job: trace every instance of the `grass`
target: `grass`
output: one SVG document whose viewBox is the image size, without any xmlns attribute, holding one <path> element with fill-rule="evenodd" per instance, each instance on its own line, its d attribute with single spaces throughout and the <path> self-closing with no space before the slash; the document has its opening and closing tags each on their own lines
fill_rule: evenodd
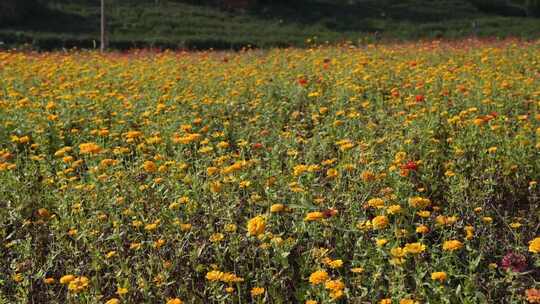
<svg viewBox="0 0 540 304">
<path fill-rule="evenodd" d="M 540 23 L 531 18 L 507 17 L 483 13 L 464 1 L 432 1 L 414 0 L 383 7 L 378 0 L 355 5 L 337 5 L 330 2 L 295 1 L 287 5 L 259 6 L 243 12 L 226 11 L 213 7 L 170 1 L 162 1 L 157 5 L 151 2 L 113 1 L 109 6 L 110 43 L 113 48 L 121 49 L 151 46 L 173 48 L 204 49 L 238 49 L 245 46 L 262 47 L 307 46 L 306 40 L 315 39 L 317 43 L 351 41 L 374 42 L 380 40 L 404 40 L 479 36 L 536 38 L 540 32 Z M 50 3 L 46 12 L 32 17 L 17 25 L 4 26 L 0 30 L 0 40 L 8 47 L 26 43 L 38 49 L 51 49 L 76 46 L 93 49 L 99 42 L 99 6 L 81 1 L 59 2 Z"/>
</svg>

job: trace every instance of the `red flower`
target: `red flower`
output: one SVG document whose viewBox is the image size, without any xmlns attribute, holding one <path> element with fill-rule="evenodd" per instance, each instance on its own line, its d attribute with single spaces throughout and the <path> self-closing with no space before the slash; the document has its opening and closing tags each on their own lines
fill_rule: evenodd
<svg viewBox="0 0 540 304">
<path fill-rule="evenodd" d="M 410 170 L 416 171 L 418 168 L 418 164 L 414 161 L 410 160 L 412 161 L 409 161 L 400 168 Z"/>
<path fill-rule="evenodd" d="M 501 264 L 503 268 L 503 269 L 507 270 L 509 269 L 515 272 L 522 272 L 526 270 L 527 266 L 527 261 L 525 256 L 521 254 L 517 253 L 507 253 L 503 258 Z"/>
<path fill-rule="evenodd" d="M 338 210 L 334 208 L 332 208 L 322 211 L 325 218 L 328 218 L 333 216 L 337 214 L 338 212 Z"/>
<path fill-rule="evenodd" d="M 416 95 L 415 100 L 416 98 L 416 102 L 423 102 L 425 98 L 424 99 L 424 95 Z"/>
<path fill-rule="evenodd" d="M 255 149 L 260 149 L 264 147 L 262 143 L 254 143 L 253 145 L 252 143 L 252 148 Z"/>
<path fill-rule="evenodd" d="M 307 85 L 307 81 L 308 82 L 305 78 L 301 77 L 303 78 L 299 78 L 297 82 L 302 86 L 303 86 Z"/>
</svg>

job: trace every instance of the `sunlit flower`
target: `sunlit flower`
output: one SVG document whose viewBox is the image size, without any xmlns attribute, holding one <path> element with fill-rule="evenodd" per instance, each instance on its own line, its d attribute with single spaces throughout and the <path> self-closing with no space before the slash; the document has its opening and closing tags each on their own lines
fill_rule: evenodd
<svg viewBox="0 0 540 304">
<path fill-rule="evenodd" d="M 447 278 L 447 276 L 446 272 L 433 272 L 431 275 L 431 279 L 435 281 L 439 281 L 440 283 L 444 282 Z"/>
<path fill-rule="evenodd" d="M 319 270 L 312 273 L 309 278 L 309 282 L 314 285 L 317 285 L 325 282 L 329 280 L 329 276 L 327 272 L 323 270 Z"/>
<path fill-rule="evenodd" d="M 443 243 L 443 250 L 448 251 L 455 251 L 462 248 L 463 247 L 463 243 L 458 240 L 448 240 Z"/>
<path fill-rule="evenodd" d="M 256 297 L 260 295 L 264 294 L 265 290 L 265 288 L 259 287 L 256 287 L 252 288 L 250 292 L 252 297 Z"/>
<path fill-rule="evenodd" d="M 247 226 L 248 234 L 253 236 L 257 236 L 263 233 L 264 233 L 266 225 L 265 220 L 262 216 L 256 216 L 248 221 Z"/>
</svg>

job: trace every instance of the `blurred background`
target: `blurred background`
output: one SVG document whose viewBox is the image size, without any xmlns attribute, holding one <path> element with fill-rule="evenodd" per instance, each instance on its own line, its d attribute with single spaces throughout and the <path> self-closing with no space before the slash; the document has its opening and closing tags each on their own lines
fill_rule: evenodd
<svg viewBox="0 0 540 304">
<path fill-rule="evenodd" d="M 538 38 L 540 34 L 540 0 L 304 0 L 123 0 L 106 0 L 107 30 L 111 49 L 122 49 L 146 47 L 184 49 L 239 49 L 245 47 L 301 47 L 315 43 L 337 43 L 348 41 L 355 43 L 370 43 L 381 40 L 408 40 L 442 38 L 451 39 L 473 36 L 502 38 L 512 36 L 528 39 Z M 98 48 L 100 37 L 100 0 L 0 0 L 0 48 L 23 47 L 41 50 L 68 48 Z"/>
</svg>

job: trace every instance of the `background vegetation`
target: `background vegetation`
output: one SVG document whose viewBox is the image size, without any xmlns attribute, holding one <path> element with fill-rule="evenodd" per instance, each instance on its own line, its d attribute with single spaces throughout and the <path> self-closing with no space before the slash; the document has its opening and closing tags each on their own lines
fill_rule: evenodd
<svg viewBox="0 0 540 304">
<path fill-rule="evenodd" d="M 257 47 L 282 46 L 305 46 L 308 39 L 324 42 L 394 40 L 404 40 L 424 38 L 455 38 L 467 36 L 516 37 L 533 38 L 540 36 L 540 23 L 537 18 L 540 12 L 540 1 L 435 0 L 379 1 L 372 0 L 354 1 L 321 1 L 307 0 L 285 1 L 212 0 L 208 1 L 194 0 L 181 1 L 163 0 L 109 0 L 107 5 L 111 47 L 121 49 L 150 46 L 174 48 L 205 49 L 237 49 L 248 45 Z M 99 1 L 77 0 L 5 0 L 0 3 L 0 40 L 4 47 L 19 46 L 26 43 L 37 49 L 52 49 L 64 47 L 75 47 L 92 48 L 99 44 Z"/>
</svg>

